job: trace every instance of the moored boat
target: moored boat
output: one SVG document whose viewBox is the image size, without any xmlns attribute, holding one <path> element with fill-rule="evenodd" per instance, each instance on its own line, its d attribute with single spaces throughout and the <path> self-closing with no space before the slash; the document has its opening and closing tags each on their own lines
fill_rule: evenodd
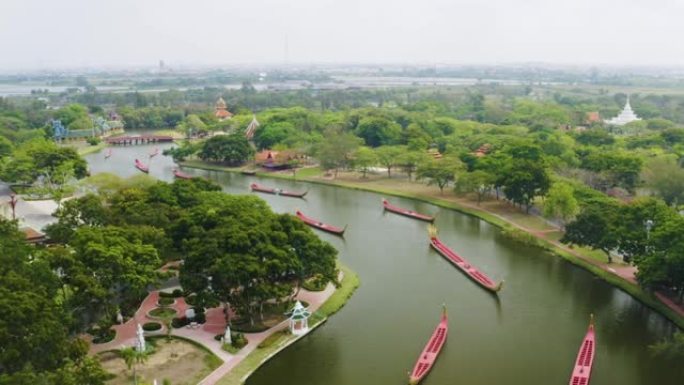
<svg viewBox="0 0 684 385">
<path fill-rule="evenodd" d="M 110 158 L 112 154 L 112 150 L 111 148 L 105 153 L 104 158 L 106 159 Z"/>
<path fill-rule="evenodd" d="M 385 199 L 383 197 L 382 201 L 384 209 L 391 212 L 406 216 L 412 218 L 429 222 L 434 222 L 435 217 L 422 214 L 418 213 L 414 211 L 405 209 L 391 204 Z"/>
<path fill-rule="evenodd" d="M 141 171 L 145 173 L 149 173 L 149 166 L 144 165 L 144 164 L 137 159 L 135 159 L 135 167 Z"/>
<path fill-rule="evenodd" d="M 155 147 L 152 152 L 149 153 L 149 157 L 151 158 L 159 154 L 159 149 Z"/>
<path fill-rule="evenodd" d="M 256 175 L 256 171 L 254 170 L 243 170 L 242 169 L 241 174 L 245 175 L 252 176 Z"/>
<path fill-rule="evenodd" d="M 593 320 L 593 314 L 590 317 L 590 323 L 587 332 L 581 345 L 575 362 L 575 366 L 569 383 L 571 385 L 588 385 L 590 380 L 591 371 L 592 369 L 595 350 L 595 336 Z"/>
<path fill-rule="evenodd" d="M 326 224 L 305 215 L 301 211 L 297 210 L 295 215 L 300 218 L 303 222 L 312 227 L 334 234 L 342 236 L 346 230 L 347 226 L 343 228 L 338 227 Z"/>
<path fill-rule="evenodd" d="M 184 179 L 188 180 L 193 178 L 193 176 L 188 174 L 184 173 L 177 169 L 174 169 L 173 171 L 174 177 L 180 179 Z"/>
<path fill-rule="evenodd" d="M 435 228 L 430 228 L 430 243 L 433 248 L 444 257 L 467 275 L 474 281 L 486 289 L 496 294 L 501 288 L 503 284 L 503 280 L 497 284 L 486 275 L 471 265 L 463 258 L 440 241 L 437 236 Z"/>
<path fill-rule="evenodd" d="M 418 384 L 428 373 L 432 368 L 446 340 L 448 332 L 448 321 L 446 311 L 446 307 L 444 307 L 440 321 L 422 352 L 416 362 L 412 372 L 409 375 L 409 384 L 412 385 Z"/>
<path fill-rule="evenodd" d="M 267 187 L 259 185 L 255 183 L 249 184 L 252 191 L 265 193 L 290 197 L 303 198 L 308 192 L 308 190 L 302 193 L 292 192 L 280 189 Z"/>
</svg>

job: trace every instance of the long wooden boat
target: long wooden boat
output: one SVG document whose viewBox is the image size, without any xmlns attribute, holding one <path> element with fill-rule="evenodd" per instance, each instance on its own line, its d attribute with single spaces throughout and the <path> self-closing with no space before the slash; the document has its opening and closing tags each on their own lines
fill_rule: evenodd
<svg viewBox="0 0 684 385">
<path fill-rule="evenodd" d="M 448 321 L 446 312 L 446 308 L 444 308 L 439 322 L 432 335 L 416 362 L 412 372 L 409 375 L 409 385 L 417 385 L 428 373 L 434 364 L 447 338 L 448 330 Z"/>
<path fill-rule="evenodd" d="M 292 192 L 280 189 L 275 188 L 271 188 L 259 185 L 255 183 L 249 184 L 252 191 L 265 193 L 290 197 L 303 198 L 308 192 L 308 190 L 302 193 Z"/>
<path fill-rule="evenodd" d="M 383 198 L 382 200 L 383 206 L 385 210 L 419 220 L 430 222 L 434 221 L 435 217 L 422 214 L 409 210 L 390 204 L 387 200 Z"/>
<path fill-rule="evenodd" d="M 256 175 L 256 171 L 254 170 L 243 170 L 242 169 L 241 174 L 245 175 L 252 176 Z"/>
<path fill-rule="evenodd" d="M 188 180 L 193 178 L 193 176 L 188 174 L 184 173 L 177 169 L 174 169 L 173 172 L 174 177 L 180 179 L 184 179 Z"/>
<path fill-rule="evenodd" d="M 587 332 L 581 345 L 575 362 L 575 366 L 569 383 L 571 385 L 587 385 L 589 384 L 593 361 L 595 354 L 595 336 L 593 320 L 593 315 L 590 316 L 590 323 Z"/>
<path fill-rule="evenodd" d="M 342 236 L 346 230 L 347 226 L 343 228 L 338 227 L 326 224 L 305 215 L 301 211 L 297 210 L 295 215 L 300 218 L 303 222 L 312 227 L 334 234 Z"/>
<path fill-rule="evenodd" d="M 141 171 L 145 173 L 149 173 L 149 166 L 147 166 L 141 162 L 137 159 L 135 159 L 135 167 Z"/>
<path fill-rule="evenodd" d="M 155 147 L 152 152 L 149 153 L 149 157 L 151 158 L 158 155 L 159 153 L 159 149 Z"/>
<path fill-rule="evenodd" d="M 112 153 L 112 149 L 111 148 L 105 153 L 104 158 L 105 159 L 107 159 L 111 157 Z"/>
<path fill-rule="evenodd" d="M 487 276 L 471 265 L 463 258 L 440 241 L 433 231 L 430 236 L 430 243 L 433 248 L 444 257 L 467 275 L 474 281 L 486 289 L 496 294 L 502 287 L 503 281 L 496 284 Z"/>
</svg>

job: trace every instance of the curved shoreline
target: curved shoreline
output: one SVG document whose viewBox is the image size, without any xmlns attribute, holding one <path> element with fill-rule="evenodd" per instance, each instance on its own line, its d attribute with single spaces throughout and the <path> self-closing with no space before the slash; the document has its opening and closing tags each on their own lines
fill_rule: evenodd
<svg viewBox="0 0 684 385">
<path fill-rule="evenodd" d="M 524 228 L 500 216 L 478 208 L 443 199 L 434 198 L 397 190 L 380 188 L 372 186 L 361 186 L 347 182 L 333 180 L 329 181 L 309 178 L 305 176 L 298 178 L 292 176 L 272 173 L 257 173 L 256 176 L 269 178 L 303 182 L 382 194 L 411 199 L 430 204 L 443 208 L 454 210 L 464 214 L 478 218 L 504 230 L 522 231 L 537 240 L 533 246 L 539 247 L 574 264 L 588 271 L 635 298 L 640 302 L 667 318 L 681 329 L 684 329 L 684 315 L 682 315 L 662 301 L 654 294 L 648 292 L 636 284 L 611 272 L 604 269 L 599 265 L 583 257 L 576 255 L 546 239 L 528 231 Z M 240 173 L 242 169 L 213 165 L 198 161 L 178 162 L 179 166 L 204 170 L 236 173 Z"/>
</svg>

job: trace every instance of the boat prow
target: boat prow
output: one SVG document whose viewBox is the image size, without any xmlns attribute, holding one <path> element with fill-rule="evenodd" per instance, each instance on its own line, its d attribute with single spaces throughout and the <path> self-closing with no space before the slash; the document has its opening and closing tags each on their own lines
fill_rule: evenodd
<svg viewBox="0 0 684 385">
<path fill-rule="evenodd" d="M 595 353 L 595 336 L 593 318 L 591 314 L 589 327 L 580 347 L 575 363 L 574 369 L 570 379 L 569 385 L 587 385 L 589 384 Z"/>
<path fill-rule="evenodd" d="M 327 224 L 305 215 L 300 211 L 298 209 L 296 212 L 296 216 L 302 220 L 306 224 L 317 229 L 331 233 L 336 235 L 343 236 L 347 228 L 347 224 L 342 228 Z"/>
<path fill-rule="evenodd" d="M 424 379 L 424 378 L 432 368 L 447 338 L 448 330 L 448 320 L 446 312 L 446 307 L 444 307 L 440 320 L 431 337 L 421 353 L 414 366 L 413 371 L 409 373 L 409 385 L 415 385 Z"/>
<path fill-rule="evenodd" d="M 433 223 L 436 217 L 418 213 L 414 211 L 406 209 L 393 205 L 383 197 L 382 201 L 384 209 L 391 212 L 408 217 L 415 219 Z"/>
</svg>

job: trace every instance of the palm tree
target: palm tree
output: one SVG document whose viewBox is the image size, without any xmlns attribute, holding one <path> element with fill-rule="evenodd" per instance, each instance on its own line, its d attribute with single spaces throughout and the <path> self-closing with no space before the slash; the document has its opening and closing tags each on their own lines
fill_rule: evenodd
<svg viewBox="0 0 684 385">
<path fill-rule="evenodd" d="M 136 385 L 138 384 L 137 379 L 136 366 L 145 362 L 149 355 L 147 351 L 138 351 L 137 349 L 130 347 L 121 349 L 119 353 L 121 357 L 125 362 L 130 371 L 132 368 L 134 383 Z"/>
</svg>

